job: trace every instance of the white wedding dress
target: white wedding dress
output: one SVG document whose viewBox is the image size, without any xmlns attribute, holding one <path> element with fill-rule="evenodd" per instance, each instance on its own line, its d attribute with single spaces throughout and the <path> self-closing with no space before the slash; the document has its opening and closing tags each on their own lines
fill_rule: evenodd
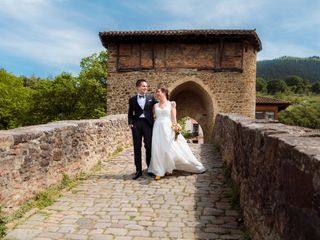
<svg viewBox="0 0 320 240">
<path fill-rule="evenodd" d="M 171 127 L 172 126 L 171 115 L 171 108 L 172 103 L 168 100 L 163 108 L 160 108 L 158 102 L 155 106 L 155 113 L 156 119 L 153 127 L 152 144 L 151 162 L 149 167 L 148 172 L 152 173 L 157 176 L 163 176 L 167 173 L 172 173 L 173 170 L 181 170 L 193 173 L 201 173 L 205 171 L 205 169 L 201 162 L 198 161 L 192 152 L 185 139 L 180 133 L 177 139 L 178 140 L 174 140 L 175 133 Z"/>
</svg>

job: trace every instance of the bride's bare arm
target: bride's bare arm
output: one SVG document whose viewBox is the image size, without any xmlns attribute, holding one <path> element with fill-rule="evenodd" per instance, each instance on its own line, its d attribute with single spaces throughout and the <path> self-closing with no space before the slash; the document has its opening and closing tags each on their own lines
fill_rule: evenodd
<svg viewBox="0 0 320 240">
<path fill-rule="evenodd" d="M 173 101 L 171 103 L 172 108 L 171 106 L 171 119 L 173 124 L 177 123 L 176 114 L 176 103 L 177 102 Z"/>
<path fill-rule="evenodd" d="M 157 104 L 154 104 L 152 110 L 153 108 L 153 116 L 155 119 L 155 105 Z"/>
</svg>

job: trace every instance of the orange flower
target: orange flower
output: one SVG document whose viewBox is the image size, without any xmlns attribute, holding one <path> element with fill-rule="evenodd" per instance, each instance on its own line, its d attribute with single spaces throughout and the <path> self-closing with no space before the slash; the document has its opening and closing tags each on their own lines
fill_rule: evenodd
<svg viewBox="0 0 320 240">
<path fill-rule="evenodd" d="M 174 129 L 175 135 L 175 139 L 174 137 L 175 141 L 176 141 L 178 137 L 178 136 L 182 130 L 182 128 L 180 124 L 178 123 L 173 123 L 172 126 L 173 131 Z"/>
</svg>

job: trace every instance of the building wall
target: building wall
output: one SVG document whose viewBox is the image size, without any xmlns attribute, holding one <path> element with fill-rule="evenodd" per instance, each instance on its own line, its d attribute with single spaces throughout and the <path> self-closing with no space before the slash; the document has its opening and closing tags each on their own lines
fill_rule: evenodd
<svg viewBox="0 0 320 240">
<path fill-rule="evenodd" d="M 225 112 L 236 113 L 255 118 L 255 102 L 256 52 L 253 46 L 246 46 L 243 50 L 243 61 L 242 65 L 243 71 L 221 71 L 217 72 L 210 70 L 199 70 L 199 66 L 205 66 L 209 58 L 206 54 L 206 51 L 195 52 L 195 51 L 188 52 L 187 58 L 173 47 L 168 47 L 166 55 L 170 57 L 167 63 L 162 65 L 175 66 L 178 64 L 180 67 L 167 68 L 158 68 L 146 70 L 121 72 L 116 70 L 120 60 L 117 60 L 118 52 L 118 47 L 114 44 L 110 44 L 108 49 L 110 56 L 108 66 L 109 70 L 108 81 L 108 89 L 107 104 L 108 114 L 127 113 L 128 105 L 128 99 L 136 93 L 135 83 L 137 79 L 143 78 L 147 80 L 150 86 L 151 93 L 155 92 L 156 86 L 160 83 L 166 84 L 171 92 L 170 98 L 177 102 L 178 117 L 189 116 L 193 118 L 201 124 L 205 133 L 205 142 L 210 142 L 213 128 L 215 115 L 220 112 Z M 203 57 L 203 62 L 195 68 L 181 67 L 182 66 L 190 66 L 190 60 L 193 56 L 189 54 L 194 54 L 193 58 L 200 59 Z M 229 60 L 224 63 L 225 68 L 231 62 L 235 62 L 234 65 L 239 65 L 238 57 L 223 57 Z M 122 57 L 121 62 L 123 67 L 125 61 L 134 61 L 132 57 Z M 133 66 L 132 62 L 126 66 Z M 231 46 L 231 50 L 226 52 L 233 51 Z M 173 63 L 176 61 L 180 63 Z"/>
<path fill-rule="evenodd" d="M 274 112 L 274 119 L 277 120 L 278 120 L 278 106 L 266 105 L 257 105 L 256 107 L 256 111 L 269 112 Z"/>
</svg>

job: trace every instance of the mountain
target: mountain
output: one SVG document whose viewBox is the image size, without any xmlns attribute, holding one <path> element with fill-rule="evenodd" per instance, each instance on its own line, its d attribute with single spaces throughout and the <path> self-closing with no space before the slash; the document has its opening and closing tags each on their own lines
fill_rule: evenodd
<svg viewBox="0 0 320 240">
<path fill-rule="evenodd" d="M 312 83 L 320 80 L 320 56 L 314 56 L 306 58 L 301 58 L 289 56 L 284 56 L 279 58 L 271 60 L 263 60 L 257 62 L 257 77 L 261 77 L 266 80 L 277 79 L 283 79 L 290 75 L 296 75 L 301 77 L 306 80 L 308 80 Z"/>
</svg>

